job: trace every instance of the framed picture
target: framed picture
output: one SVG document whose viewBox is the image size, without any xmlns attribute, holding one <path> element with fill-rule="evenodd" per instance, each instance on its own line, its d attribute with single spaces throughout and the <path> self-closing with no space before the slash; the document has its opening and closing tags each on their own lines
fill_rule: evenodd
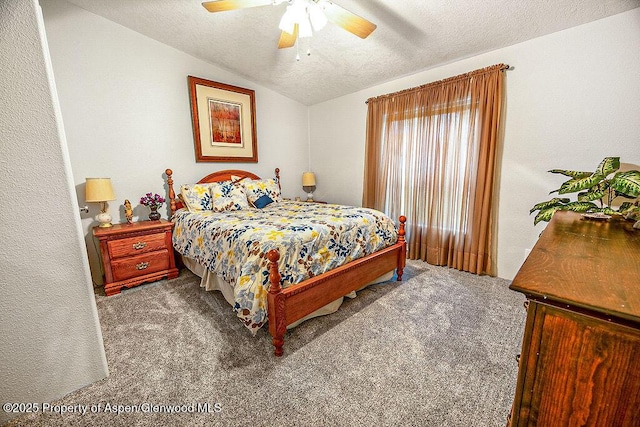
<svg viewBox="0 0 640 427">
<path fill-rule="evenodd" d="M 194 143 L 196 162 L 258 162 L 255 114 L 255 91 L 191 76 L 188 76 L 194 138 Z"/>
</svg>

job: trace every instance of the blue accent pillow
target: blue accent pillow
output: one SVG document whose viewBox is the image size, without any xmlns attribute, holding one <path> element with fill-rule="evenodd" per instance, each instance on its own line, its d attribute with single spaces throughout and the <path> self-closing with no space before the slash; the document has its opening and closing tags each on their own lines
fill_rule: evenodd
<svg viewBox="0 0 640 427">
<path fill-rule="evenodd" d="M 261 209 L 273 202 L 273 201 L 268 195 L 264 195 L 260 197 L 254 202 L 254 207 Z"/>
</svg>

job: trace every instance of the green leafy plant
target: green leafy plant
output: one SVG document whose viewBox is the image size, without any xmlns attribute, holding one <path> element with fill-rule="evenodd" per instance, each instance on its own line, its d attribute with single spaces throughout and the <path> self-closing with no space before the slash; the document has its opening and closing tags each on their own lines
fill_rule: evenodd
<svg viewBox="0 0 640 427">
<path fill-rule="evenodd" d="M 600 213 L 606 215 L 626 215 L 631 212 L 635 212 L 639 210 L 638 205 L 628 201 L 622 203 L 617 210 L 612 206 L 613 201 L 619 197 L 634 199 L 640 195 L 640 171 L 635 170 L 620 172 L 620 157 L 606 157 L 598 166 L 594 172 L 582 172 L 578 171 L 554 169 L 549 172 L 570 177 L 568 181 L 564 182 L 558 190 L 553 190 L 550 194 L 556 193 L 560 195 L 570 193 L 578 192 L 577 201 L 572 201 L 568 198 L 557 197 L 545 202 L 538 203 L 530 210 L 530 214 L 539 210 L 534 220 L 534 224 L 544 221 L 549 221 L 557 210 L 566 210 L 585 213 Z"/>
</svg>

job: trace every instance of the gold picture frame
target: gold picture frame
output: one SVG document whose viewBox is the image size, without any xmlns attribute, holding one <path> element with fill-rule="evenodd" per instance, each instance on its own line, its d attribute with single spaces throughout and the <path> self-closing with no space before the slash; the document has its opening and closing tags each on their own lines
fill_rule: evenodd
<svg viewBox="0 0 640 427">
<path fill-rule="evenodd" d="M 188 75 L 188 80 L 190 97 L 196 162 L 258 162 L 256 123 L 255 116 L 255 91 Z"/>
</svg>

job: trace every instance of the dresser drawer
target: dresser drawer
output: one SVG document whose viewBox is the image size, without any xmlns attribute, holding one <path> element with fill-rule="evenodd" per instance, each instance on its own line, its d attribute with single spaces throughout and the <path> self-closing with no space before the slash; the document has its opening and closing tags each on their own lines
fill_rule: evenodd
<svg viewBox="0 0 640 427">
<path fill-rule="evenodd" d="M 142 254 L 122 259 L 112 261 L 111 266 L 114 281 L 123 281 L 135 277 L 153 273 L 170 268 L 170 255 L 168 250 L 164 249 L 159 251 Z"/>
<path fill-rule="evenodd" d="M 115 259 L 150 252 L 166 249 L 165 233 L 156 233 L 114 240 L 111 240 L 107 242 L 108 251 L 111 259 Z"/>
</svg>

